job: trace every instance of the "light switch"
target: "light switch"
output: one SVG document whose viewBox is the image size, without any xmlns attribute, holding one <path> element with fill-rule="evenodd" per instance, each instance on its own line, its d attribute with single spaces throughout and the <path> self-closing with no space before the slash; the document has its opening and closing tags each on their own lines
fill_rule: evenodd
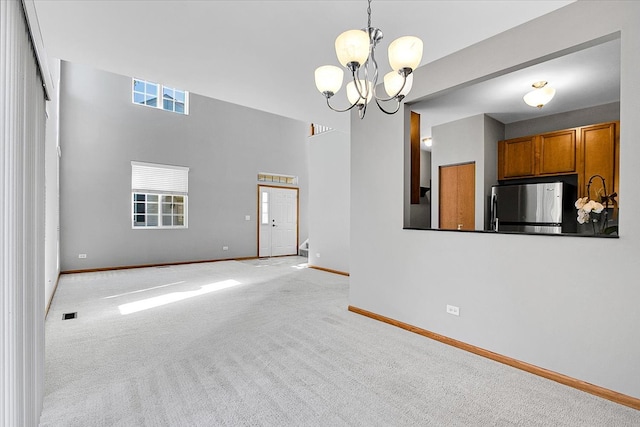
<svg viewBox="0 0 640 427">
<path fill-rule="evenodd" d="M 250 215 L 246 215 L 245 218 L 246 221 L 250 221 L 251 217 L 250 219 Z"/>
</svg>

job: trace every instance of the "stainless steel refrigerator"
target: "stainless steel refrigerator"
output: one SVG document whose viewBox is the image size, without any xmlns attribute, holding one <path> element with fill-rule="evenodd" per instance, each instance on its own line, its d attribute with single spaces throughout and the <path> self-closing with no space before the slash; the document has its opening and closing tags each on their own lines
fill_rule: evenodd
<svg viewBox="0 0 640 427">
<path fill-rule="evenodd" d="M 568 184 L 561 182 L 548 183 L 497 185 L 492 187 L 491 202 L 491 230 L 496 231 L 501 231 L 556 234 L 565 233 L 576 233 L 575 209 L 573 207 L 575 193 Z"/>
</svg>

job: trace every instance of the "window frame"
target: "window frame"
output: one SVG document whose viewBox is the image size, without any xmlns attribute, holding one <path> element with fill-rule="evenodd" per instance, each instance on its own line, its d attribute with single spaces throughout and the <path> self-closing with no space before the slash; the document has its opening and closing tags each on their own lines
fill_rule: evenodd
<svg viewBox="0 0 640 427">
<path fill-rule="evenodd" d="M 188 229 L 188 195 L 168 192 L 151 192 L 139 190 L 132 190 L 131 195 L 131 226 L 133 230 L 150 229 Z M 164 212 L 163 206 L 169 204 L 163 200 L 168 196 L 172 199 L 170 203 L 172 212 Z M 145 225 L 137 225 L 136 216 L 145 215 Z M 156 225 L 147 225 L 150 214 L 156 217 Z M 183 219 L 183 225 L 174 225 L 174 219 L 181 216 Z M 169 216 L 172 218 L 172 225 L 164 225 L 164 217 Z M 148 208 L 149 204 L 153 204 L 157 205 L 156 212 L 148 212 Z M 183 205 L 183 209 L 182 213 L 174 212 L 175 206 Z M 137 212 L 137 205 L 144 203 L 144 212 Z M 173 197 L 183 197 L 183 203 L 173 201 Z M 158 201 L 152 202 L 148 201 L 149 196 L 156 196 Z M 137 195 L 145 195 L 145 201 L 135 199 Z"/>
<path fill-rule="evenodd" d="M 133 104 L 170 112 L 182 115 L 189 115 L 189 93 L 188 91 L 142 79 L 133 77 L 131 85 L 131 100 Z M 136 94 L 142 94 L 146 97 L 146 84 L 154 84 L 157 88 L 156 104 L 155 106 L 147 104 L 146 100 L 142 103 L 136 102 L 135 97 Z M 164 109 L 164 90 L 166 89 L 173 91 L 174 95 L 172 102 L 173 106 L 173 109 Z M 177 103 L 175 95 L 176 92 L 180 92 L 184 94 L 184 99 L 183 103 L 184 107 L 184 112 L 176 111 L 175 107 Z M 145 84 L 145 92 L 136 91 L 135 86 L 136 82 L 141 82 Z"/>
<path fill-rule="evenodd" d="M 131 160 L 131 198 L 130 219 L 132 229 L 188 229 L 188 195 L 189 167 L 145 162 Z M 166 216 L 171 218 L 170 224 L 165 224 Z M 171 205 L 168 211 L 165 206 L 169 204 Z M 170 198 L 168 202 L 164 202 L 166 198 Z M 153 216 L 154 221 L 148 221 Z M 179 217 L 182 221 L 180 225 Z"/>
</svg>

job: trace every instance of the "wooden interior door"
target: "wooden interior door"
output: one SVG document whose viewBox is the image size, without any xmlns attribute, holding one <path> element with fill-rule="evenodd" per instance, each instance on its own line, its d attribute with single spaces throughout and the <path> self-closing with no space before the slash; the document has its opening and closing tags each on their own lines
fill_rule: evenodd
<svg viewBox="0 0 640 427">
<path fill-rule="evenodd" d="M 463 230 L 475 230 L 475 163 L 469 163 L 457 166 L 457 170 L 458 194 L 457 193 L 458 221 L 457 228 Z"/>
<path fill-rule="evenodd" d="M 440 166 L 439 173 L 439 228 L 453 230 L 475 230 L 475 163 L 467 163 L 458 165 Z"/>
<path fill-rule="evenodd" d="M 457 208 L 458 192 L 457 166 L 440 166 L 439 171 L 439 229 L 457 229 L 458 206 Z"/>
</svg>

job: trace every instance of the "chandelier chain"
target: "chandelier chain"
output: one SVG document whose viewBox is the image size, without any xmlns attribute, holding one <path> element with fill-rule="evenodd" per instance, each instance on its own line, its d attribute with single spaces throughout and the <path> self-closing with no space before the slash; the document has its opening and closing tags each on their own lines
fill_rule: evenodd
<svg viewBox="0 0 640 427">
<path fill-rule="evenodd" d="M 367 10 L 368 16 L 368 22 L 367 29 L 371 28 L 371 0 L 368 0 L 368 6 Z"/>
</svg>

